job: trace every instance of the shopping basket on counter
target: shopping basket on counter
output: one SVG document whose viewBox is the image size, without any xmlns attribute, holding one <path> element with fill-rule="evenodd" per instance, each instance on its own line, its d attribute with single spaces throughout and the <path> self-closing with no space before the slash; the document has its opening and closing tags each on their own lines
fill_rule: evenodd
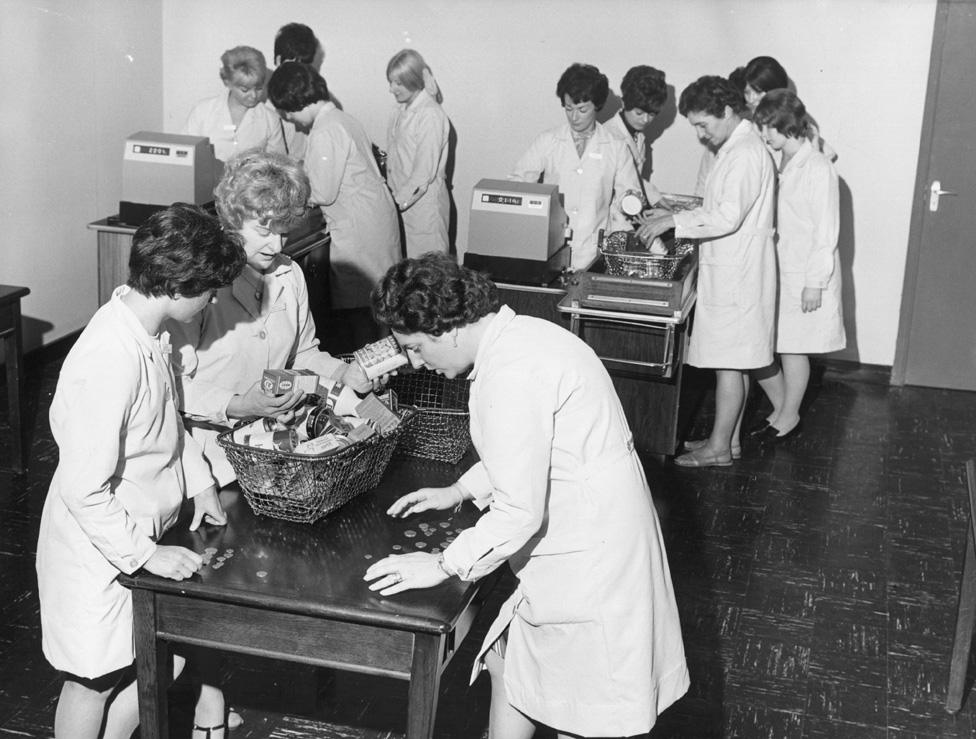
<svg viewBox="0 0 976 739">
<path fill-rule="evenodd" d="M 390 378 L 388 387 L 395 391 L 399 403 L 415 407 L 418 415 L 400 437 L 396 452 L 398 456 L 416 457 L 455 464 L 460 460 L 471 446 L 468 405 L 469 383 L 465 378 L 449 379 L 435 372 L 421 368 L 415 371 L 401 371 Z"/>
<path fill-rule="evenodd" d="M 695 249 L 694 241 L 687 239 L 675 239 L 671 251 L 666 255 L 653 254 L 640 240 L 635 231 L 615 231 L 605 236 L 601 230 L 598 247 L 603 256 L 607 275 L 669 280 L 675 277 L 678 268 Z"/>
<path fill-rule="evenodd" d="M 220 434 L 217 439 L 238 477 L 239 484 L 248 503 L 256 514 L 301 523 L 313 523 L 357 496 L 373 488 L 378 484 L 390 461 L 399 440 L 419 415 L 413 408 L 401 406 L 398 412 L 402 422 L 385 437 L 378 434 L 344 449 L 324 455 L 313 456 L 247 446 L 233 441 L 231 430 Z"/>
</svg>

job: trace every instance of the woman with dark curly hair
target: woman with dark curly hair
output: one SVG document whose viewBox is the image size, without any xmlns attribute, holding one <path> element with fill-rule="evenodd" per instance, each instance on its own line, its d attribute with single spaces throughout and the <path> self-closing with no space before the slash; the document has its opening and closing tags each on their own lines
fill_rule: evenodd
<svg viewBox="0 0 976 739">
<path fill-rule="evenodd" d="M 310 190 L 308 180 L 298 165 L 284 155 L 254 151 L 230 160 L 215 191 L 218 213 L 225 229 L 234 233 L 243 245 L 248 262 L 240 276 L 220 292 L 219 300 L 188 323 L 171 326 L 172 342 L 180 382 L 181 406 L 192 435 L 200 442 L 217 484 L 225 485 L 237 478 L 216 441 L 217 434 L 233 425 L 237 419 L 253 416 L 276 416 L 287 414 L 303 402 L 304 394 L 296 391 L 274 396 L 265 393 L 260 385 L 264 369 L 303 368 L 343 382 L 358 390 L 369 390 L 372 386 L 356 363 L 348 364 L 319 349 L 314 321 L 309 311 L 307 286 L 300 268 L 281 253 L 282 236 L 305 212 Z"/>
<path fill-rule="evenodd" d="M 626 736 L 648 732 L 661 712 L 687 691 L 688 677 L 676 607 L 657 516 L 630 431 L 610 377 L 594 352 L 575 335 L 548 321 L 517 315 L 507 306 L 500 306 L 496 287 L 483 275 L 458 265 L 445 255 L 431 254 L 393 266 L 373 294 L 374 313 L 393 333 L 416 367 L 423 366 L 452 378 L 470 370 L 470 433 L 480 460 L 451 487 L 414 490 L 394 503 L 387 513 L 398 518 L 426 510 L 450 508 L 469 500 L 487 512 L 440 554 L 418 553 L 390 556 L 368 568 L 364 578 L 384 596 L 436 585 L 452 577 L 474 581 L 508 562 L 520 582 L 492 625 L 477 658 L 472 678 L 486 667 L 491 677 L 490 736 L 499 739 L 530 739 L 539 724 L 555 729 L 561 736 Z"/>
<path fill-rule="evenodd" d="M 595 66 L 577 63 L 570 66 L 560 78 L 555 92 L 565 111 L 567 123 L 538 135 L 508 178 L 516 181 L 553 183 L 558 185 L 572 232 L 569 242 L 572 252 L 572 268 L 578 270 L 586 269 L 596 257 L 599 230 L 628 230 L 632 227 L 620 208 L 620 199 L 628 190 L 639 191 L 641 186 L 627 144 L 611 135 L 597 120 L 597 114 L 605 105 L 609 92 L 608 79 Z"/>
</svg>

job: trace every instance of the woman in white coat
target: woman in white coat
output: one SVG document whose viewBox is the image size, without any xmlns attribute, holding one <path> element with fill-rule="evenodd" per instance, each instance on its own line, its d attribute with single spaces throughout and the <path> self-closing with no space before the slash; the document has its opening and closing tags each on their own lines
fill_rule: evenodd
<svg viewBox="0 0 976 739">
<path fill-rule="evenodd" d="M 392 57 L 387 66 L 387 77 L 391 92 L 398 104 L 389 126 L 386 163 L 388 183 L 403 220 L 406 254 L 412 257 L 431 251 L 447 253 L 449 249 L 449 235 L 450 200 L 446 177 L 450 123 L 440 104 L 440 92 L 432 73 L 421 55 L 412 49 L 404 49 Z"/>
<path fill-rule="evenodd" d="M 217 210 L 227 232 L 235 234 L 244 246 L 247 262 L 240 276 L 220 293 L 219 300 L 187 323 L 173 323 L 170 329 L 178 373 L 181 404 L 190 431 L 201 446 L 217 485 L 223 486 L 237 478 L 215 438 L 238 420 L 250 416 L 277 416 L 287 414 L 305 400 L 300 391 L 271 396 L 262 391 L 261 380 L 265 369 L 305 368 L 365 391 L 373 387 L 356 363 L 348 364 L 319 349 L 315 325 L 309 310 L 307 286 L 300 267 L 281 254 L 282 235 L 304 214 L 309 194 L 309 181 L 298 165 L 284 155 L 254 152 L 230 160 L 215 191 Z"/>
<path fill-rule="evenodd" d="M 627 191 L 640 191 L 640 184 L 628 145 L 610 134 L 595 118 L 609 96 L 608 80 L 595 66 L 584 64 L 573 64 L 560 77 L 556 92 L 565 112 L 567 123 L 539 135 L 518 162 L 508 179 L 525 182 L 542 182 L 558 184 L 572 232 L 569 243 L 572 250 L 571 265 L 574 270 L 585 270 L 596 258 L 599 230 L 633 230 L 620 207 L 620 200 Z"/>
<path fill-rule="evenodd" d="M 246 46 L 239 46 L 225 52 L 221 57 L 220 77 L 227 89 L 227 93 L 200 101 L 194 106 L 182 130 L 182 134 L 208 137 L 214 148 L 215 157 L 221 161 L 227 161 L 241 152 L 256 148 L 269 151 L 285 153 L 285 146 L 279 118 L 261 102 L 268 72 L 263 54 L 259 50 Z"/>
<path fill-rule="evenodd" d="M 138 722 L 130 591 L 117 582 L 118 575 L 143 570 L 179 581 L 191 576 L 203 565 L 199 555 L 186 548 L 156 545 L 157 538 L 174 525 L 185 497 L 194 498 L 193 530 L 205 519 L 222 525 L 226 520 L 207 468 L 184 433 L 177 406 L 164 321 L 187 321 L 211 301 L 216 291 L 240 273 L 244 257 L 238 244 L 222 232 L 216 220 L 194 207 L 181 205 L 156 213 L 133 236 L 128 285 L 117 288 L 110 301 L 99 309 L 66 357 L 51 407 L 51 426 L 60 456 L 44 505 L 37 548 L 37 570 L 44 656 L 66 677 L 55 715 L 55 737 L 129 739 Z"/>
<path fill-rule="evenodd" d="M 654 211 L 637 232 L 646 243 L 673 227 L 678 238 L 700 239 L 698 295 L 688 357 L 689 364 L 717 370 L 715 422 L 708 439 L 686 443 L 687 453 L 676 458 L 675 464 L 692 467 L 729 466 L 740 453 L 739 433 L 749 382 L 749 370 L 769 366 L 773 357 L 776 291 L 776 264 L 774 246 L 775 170 L 770 154 L 750 121 L 743 119 L 744 101 L 741 93 L 723 77 L 705 76 L 688 86 L 679 97 L 679 110 L 693 126 L 700 140 L 716 152 L 715 162 L 707 177 L 702 207 L 673 214 Z"/>
<path fill-rule="evenodd" d="M 842 349 L 847 344 L 842 313 L 840 264 L 837 246 L 839 229 L 839 196 L 838 177 L 828 155 L 818 150 L 811 141 L 805 106 L 794 93 L 781 89 L 765 93 L 754 111 L 754 123 L 761 128 L 767 146 L 781 154 L 777 207 L 779 290 L 776 348 L 781 366 L 775 375 L 759 381 L 774 407 L 760 436 L 764 440 L 781 441 L 798 432 L 800 420 L 799 410 L 810 376 L 809 355 Z"/>
<path fill-rule="evenodd" d="M 399 499 L 388 512 L 395 516 L 452 507 L 468 499 L 487 512 L 439 555 L 420 553 L 389 557 L 369 567 L 364 577 L 384 596 L 437 584 L 451 577 L 474 581 L 508 561 L 520 582 L 486 635 L 473 675 L 486 665 L 492 680 L 490 735 L 496 739 L 530 739 L 538 723 L 553 728 L 562 736 L 622 736 L 648 733 L 660 713 L 687 691 L 688 677 L 673 591 L 657 516 L 628 425 L 609 376 L 596 354 L 571 332 L 538 318 L 518 316 L 498 302 L 497 288 L 486 278 L 442 255 L 406 260 L 390 270 L 374 296 L 374 309 L 408 353 L 412 363 L 453 377 L 470 370 L 471 435 L 480 460 L 451 487 L 420 489 Z"/>
<path fill-rule="evenodd" d="M 330 268 L 330 287 L 332 307 L 343 311 L 341 320 L 351 325 L 350 351 L 379 337 L 368 308 L 370 292 L 387 269 L 401 257 L 401 251 L 396 207 L 374 157 L 371 143 L 362 125 L 351 116 L 337 108 L 331 100 L 326 82 L 311 66 L 288 61 L 275 70 L 268 85 L 269 98 L 285 118 L 301 129 L 309 131 L 304 165 L 311 184 L 311 201 L 321 207 L 331 235 Z"/>
</svg>

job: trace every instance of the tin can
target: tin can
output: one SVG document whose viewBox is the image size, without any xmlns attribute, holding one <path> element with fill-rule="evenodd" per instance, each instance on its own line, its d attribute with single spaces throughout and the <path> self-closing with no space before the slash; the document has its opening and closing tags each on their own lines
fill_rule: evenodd
<svg viewBox="0 0 976 739">
<path fill-rule="evenodd" d="M 247 443 L 244 439 L 248 436 L 255 433 L 263 433 L 284 430 L 286 427 L 274 418 L 270 417 L 264 417 L 256 420 L 248 424 L 235 429 L 232 434 L 232 440 L 237 443 Z"/>
<path fill-rule="evenodd" d="M 289 452 L 293 451 L 299 442 L 297 432 L 293 429 L 286 429 L 266 432 L 257 432 L 246 435 L 243 440 L 243 444 L 256 448 Z"/>
<path fill-rule="evenodd" d="M 304 426 L 304 434 L 307 439 L 314 439 L 326 434 L 335 434 L 344 435 L 348 433 L 351 428 L 349 424 L 335 414 L 327 404 L 324 402 L 308 412 Z"/>
</svg>

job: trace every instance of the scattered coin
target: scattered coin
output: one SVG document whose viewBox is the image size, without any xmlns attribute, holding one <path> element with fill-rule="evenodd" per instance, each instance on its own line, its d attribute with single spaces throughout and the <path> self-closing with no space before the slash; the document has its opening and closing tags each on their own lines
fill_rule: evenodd
<svg viewBox="0 0 976 739">
<path fill-rule="evenodd" d="M 267 577 L 268 573 L 265 571 L 260 571 L 256 572 L 257 577 L 262 578 L 263 578 Z"/>
</svg>

